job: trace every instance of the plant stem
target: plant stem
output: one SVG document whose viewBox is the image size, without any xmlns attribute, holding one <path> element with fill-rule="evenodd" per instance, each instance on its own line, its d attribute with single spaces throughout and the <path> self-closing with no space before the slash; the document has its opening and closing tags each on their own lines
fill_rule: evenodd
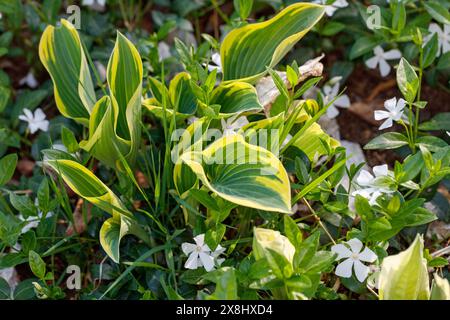
<svg viewBox="0 0 450 320">
<path fill-rule="evenodd" d="M 327 235 L 330 239 L 333 244 L 336 245 L 336 243 L 334 239 L 325 226 L 322 222 L 320 218 L 315 211 L 310 205 L 308 201 L 304 198 L 301 199 L 315 217 L 317 222 Z"/>
</svg>

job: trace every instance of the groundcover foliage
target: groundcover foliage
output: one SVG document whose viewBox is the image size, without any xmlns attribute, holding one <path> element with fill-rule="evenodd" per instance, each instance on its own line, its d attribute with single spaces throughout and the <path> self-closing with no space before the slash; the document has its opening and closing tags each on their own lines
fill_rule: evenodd
<svg viewBox="0 0 450 320">
<path fill-rule="evenodd" d="M 449 101 L 442 101 L 442 108 L 429 121 L 420 120 L 428 105 L 425 85 L 449 92 L 449 1 L 374 1 L 371 6 L 345 0 L 301 2 L 248 1 L 162 1 L 158 5 L 119 1 L 82 1 L 81 19 L 65 10 L 61 1 L 0 1 L 0 54 L 6 65 L 15 59 L 37 67 L 16 85 L 13 73 L 0 72 L 0 299 L 10 299 L 323 299 L 450 300 L 448 273 L 450 148 L 448 144 L 450 127 Z M 355 68 L 365 67 L 384 77 L 391 74 L 397 95 L 384 100 L 384 109 L 370 114 L 382 131 L 365 145 L 364 149 L 395 154 L 395 160 L 371 168 L 353 160 L 353 153 L 323 124 L 339 115 L 339 108 L 349 108 L 352 87 L 340 88 Z M 338 48 L 343 58 L 329 70 L 323 67 L 323 54 Z M 203 16 L 212 16 L 213 28 L 199 26 Z M 22 24 L 29 28 L 28 41 L 20 41 Z M 308 60 L 299 57 L 298 50 L 309 48 Z M 142 26 L 148 18 L 156 24 L 149 31 Z M 439 226 L 447 232 L 432 233 Z"/>
</svg>

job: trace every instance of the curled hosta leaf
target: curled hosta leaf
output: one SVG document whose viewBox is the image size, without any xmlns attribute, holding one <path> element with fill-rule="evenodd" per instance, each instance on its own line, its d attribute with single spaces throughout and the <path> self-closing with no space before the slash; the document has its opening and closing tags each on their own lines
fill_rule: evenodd
<svg viewBox="0 0 450 320">
<path fill-rule="evenodd" d="M 448 280 L 440 277 L 438 274 L 434 274 L 434 277 L 432 285 L 431 294 L 430 300 L 450 300 L 450 284 Z"/>
<path fill-rule="evenodd" d="M 332 138 L 326 133 L 322 129 L 317 123 L 313 123 L 310 127 L 305 130 L 293 143 L 292 145 L 300 149 L 307 155 L 310 160 L 313 160 L 316 155 L 320 156 L 328 154 L 328 150 L 333 150 L 340 145 L 338 141 Z"/>
<path fill-rule="evenodd" d="M 271 68 L 275 66 L 296 43 L 318 22 L 324 13 L 324 7 L 319 5 L 307 3 L 297 3 L 286 8 L 273 18 L 265 22 L 250 24 L 232 31 L 225 38 L 221 46 L 221 55 L 224 78 L 225 81 L 232 80 L 255 81 L 265 74 L 267 67 Z"/>
<path fill-rule="evenodd" d="M 294 245 L 290 242 L 288 238 L 280 234 L 280 232 L 275 230 L 260 228 L 254 228 L 253 247 L 253 253 L 256 260 L 267 257 L 267 250 L 270 249 L 285 257 L 292 265 L 295 253 L 295 249 Z"/>
<path fill-rule="evenodd" d="M 230 135 L 217 140 L 202 152 L 195 151 L 183 153 L 181 160 L 189 166 L 206 187 L 225 199 L 236 204 L 262 210 L 279 212 L 290 213 L 291 203 L 290 185 L 286 171 L 277 157 L 266 149 L 246 143 L 240 135 Z"/>
<path fill-rule="evenodd" d="M 68 186 L 77 194 L 101 209 L 111 214 L 112 218 L 108 219 L 102 227 L 100 234 L 100 241 L 104 250 L 115 262 L 119 262 L 119 246 L 121 238 L 128 233 L 134 234 L 145 241 L 147 240 L 147 235 L 139 226 L 131 214 L 112 191 L 89 170 L 74 160 L 63 159 L 63 153 L 46 153 L 46 160 L 43 162 L 57 172 Z"/>
<path fill-rule="evenodd" d="M 220 113 L 225 114 L 233 114 L 251 111 L 258 111 L 262 110 L 262 105 L 259 103 L 256 90 L 253 86 L 247 83 L 237 81 L 219 85 L 212 93 L 212 97 L 210 103 L 211 105 L 216 104 L 221 106 Z"/>
<path fill-rule="evenodd" d="M 153 97 L 143 101 L 143 106 L 147 108 L 151 112 L 160 119 L 164 118 L 164 111 L 163 104 L 165 104 L 166 118 L 171 120 L 175 109 L 176 119 L 179 120 L 185 119 L 194 114 L 198 107 L 197 98 L 193 92 L 190 85 L 191 77 L 187 72 L 181 72 L 174 77 L 171 81 L 168 90 L 161 82 L 151 77 L 149 83 Z M 167 101 L 164 101 L 163 95 L 166 95 Z"/>
<path fill-rule="evenodd" d="M 88 123 L 89 116 L 96 101 L 93 83 L 90 74 L 87 62 L 79 35 L 73 25 L 66 20 L 62 19 L 60 27 L 48 26 L 43 33 L 39 46 L 39 56 L 41 61 L 49 73 L 53 81 L 55 100 L 58 108 L 63 115 L 84 124 Z"/>
<path fill-rule="evenodd" d="M 140 138 L 141 99 L 142 87 L 142 76 L 143 72 L 141 59 L 136 49 L 130 41 L 118 32 L 115 46 L 108 65 L 107 74 L 107 78 L 110 89 L 110 97 L 106 96 L 99 100 L 94 107 L 89 123 L 89 139 L 80 143 L 81 147 L 106 164 L 112 167 L 117 166 L 120 158 L 119 152 L 129 163 L 134 161 Z"/>
<path fill-rule="evenodd" d="M 379 279 L 379 296 L 381 300 L 428 300 L 430 295 L 429 288 L 429 279 L 426 260 L 423 256 L 423 238 L 418 234 L 415 240 L 408 249 L 396 255 L 390 256 L 384 259 L 381 267 L 381 271 Z"/>
</svg>

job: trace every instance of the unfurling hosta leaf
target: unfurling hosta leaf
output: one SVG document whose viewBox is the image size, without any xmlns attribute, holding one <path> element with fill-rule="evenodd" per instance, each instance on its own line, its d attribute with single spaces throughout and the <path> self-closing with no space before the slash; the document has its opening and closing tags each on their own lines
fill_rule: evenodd
<svg viewBox="0 0 450 320">
<path fill-rule="evenodd" d="M 450 300 L 450 284 L 448 280 L 440 277 L 439 275 L 435 273 L 432 285 L 431 291 L 431 295 L 430 300 Z"/>
<path fill-rule="evenodd" d="M 297 3 L 286 8 L 273 18 L 265 22 L 247 25 L 232 31 L 227 35 L 220 48 L 224 77 L 224 81 L 240 79 L 247 82 L 256 80 L 265 74 L 267 67 L 273 68 L 300 39 L 320 20 L 324 13 L 324 7 L 319 5 L 308 3 Z"/>
<path fill-rule="evenodd" d="M 119 262 L 119 247 L 121 238 L 127 234 L 134 234 L 146 242 L 148 237 L 144 230 L 138 225 L 133 216 L 126 208 L 112 191 L 89 170 L 77 162 L 72 160 L 63 159 L 64 155 L 60 153 L 51 152 L 53 153 L 45 153 L 46 157 L 45 164 L 49 166 L 59 174 L 67 185 L 77 194 L 101 209 L 111 214 L 113 216 L 105 221 L 100 231 L 100 241 L 103 248 L 110 258 L 115 262 Z"/>
<path fill-rule="evenodd" d="M 64 116 L 75 120 L 86 125 L 89 120 L 89 116 L 96 101 L 93 83 L 90 74 L 86 58 L 80 38 L 74 26 L 62 18 L 60 27 L 48 26 L 43 33 L 39 46 L 39 56 L 41 61 L 49 73 L 53 81 L 55 100 L 58 108 Z"/>
<path fill-rule="evenodd" d="M 295 253 L 295 248 L 288 238 L 280 234 L 280 232 L 274 230 L 262 228 L 254 228 L 253 233 L 254 233 L 253 240 L 253 254 L 256 260 L 263 258 L 267 258 L 268 252 L 269 249 L 273 251 L 286 258 L 292 265 Z"/>
<path fill-rule="evenodd" d="M 310 160 L 313 160 L 316 154 L 320 156 L 328 154 L 327 149 L 333 150 L 340 145 L 338 141 L 332 138 L 326 133 L 322 129 L 317 123 L 313 123 L 310 127 L 305 130 L 293 143 L 292 145 L 300 149 L 307 155 Z"/>
<path fill-rule="evenodd" d="M 258 99 L 256 89 L 251 85 L 244 82 L 235 81 L 219 85 L 212 93 L 212 97 L 210 103 L 211 105 L 216 104 L 221 106 L 220 113 L 225 114 L 233 114 L 251 111 L 259 111 L 263 108 Z"/>
<path fill-rule="evenodd" d="M 202 152 L 197 151 L 185 152 L 180 159 L 189 166 L 206 187 L 224 199 L 239 205 L 267 211 L 290 213 L 291 205 L 290 183 L 286 171 L 277 157 L 266 149 L 246 143 L 241 135 L 224 136 L 210 145 Z"/>
<path fill-rule="evenodd" d="M 107 71 L 107 79 L 110 89 L 110 96 L 105 96 L 96 103 L 93 109 L 89 123 L 89 140 L 80 142 L 80 146 L 101 161 L 111 167 L 117 166 L 122 154 L 128 162 L 133 162 L 135 158 L 140 138 L 140 130 L 142 83 L 143 70 L 141 59 L 137 50 L 129 40 L 118 32 L 115 46 L 109 61 Z"/>
<path fill-rule="evenodd" d="M 122 156 L 129 162 L 133 162 L 139 144 L 140 134 L 141 103 L 143 70 L 141 59 L 137 50 L 127 38 L 118 33 L 114 49 L 108 63 L 107 76 L 110 94 L 97 101 L 86 58 L 80 38 L 75 28 L 67 20 L 61 20 L 61 27 L 48 26 L 43 35 L 40 43 L 39 54 L 42 62 L 52 77 L 56 102 L 59 109 L 64 116 L 71 118 L 89 127 L 89 140 L 80 142 L 80 147 L 91 153 L 95 157 L 109 166 L 115 167 Z"/>
<path fill-rule="evenodd" d="M 153 97 L 143 101 L 143 106 L 147 108 L 151 112 L 160 119 L 164 119 L 163 110 L 164 112 L 163 104 L 166 104 L 166 117 L 169 121 L 172 119 L 174 110 L 176 110 L 176 116 L 177 120 L 186 119 L 194 114 L 198 107 L 197 98 L 191 89 L 190 82 L 192 77 L 186 72 L 181 72 L 174 77 L 171 81 L 168 89 L 159 81 L 153 78 L 149 78 L 149 84 Z M 163 95 L 166 95 L 167 101 L 163 101 Z"/>
<path fill-rule="evenodd" d="M 429 286 L 429 279 L 426 260 L 423 255 L 423 238 L 418 234 L 415 240 L 408 249 L 396 255 L 390 256 L 384 259 L 381 267 L 381 271 L 379 279 L 379 296 L 381 300 L 428 300 L 430 295 Z"/>
</svg>

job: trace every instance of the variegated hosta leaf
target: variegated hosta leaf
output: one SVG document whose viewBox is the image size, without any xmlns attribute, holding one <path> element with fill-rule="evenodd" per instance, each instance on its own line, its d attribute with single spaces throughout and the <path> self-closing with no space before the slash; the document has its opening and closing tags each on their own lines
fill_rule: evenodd
<svg viewBox="0 0 450 320">
<path fill-rule="evenodd" d="M 166 109 L 166 117 L 169 121 L 172 119 L 174 110 L 176 110 L 176 120 L 182 120 L 188 118 L 194 114 L 198 107 L 197 98 L 193 92 L 190 85 L 191 77 L 187 72 L 181 72 L 174 77 L 171 81 L 168 89 L 159 81 L 153 78 L 149 79 L 150 88 L 153 96 L 152 98 L 144 100 L 142 105 L 145 107 L 157 117 L 161 119 L 164 119 L 163 110 L 164 112 L 163 103 L 163 96 L 165 93 L 167 101 L 165 101 Z"/>
<path fill-rule="evenodd" d="M 196 97 L 192 90 L 190 85 L 191 77 L 187 72 L 181 72 L 174 77 L 171 81 L 169 87 L 169 92 L 170 102 L 173 109 L 182 114 L 187 114 L 191 115 L 194 114 L 198 106 Z"/>
<path fill-rule="evenodd" d="M 180 159 L 181 155 L 186 152 L 195 151 L 202 151 L 203 143 L 208 140 L 207 133 L 210 121 L 205 118 L 201 118 L 191 124 L 184 130 L 180 130 L 181 136 L 173 135 L 171 140 L 174 144 L 171 154 L 172 160 L 175 164 L 173 174 L 173 178 L 176 189 L 180 196 L 182 196 L 193 187 L 198 184 L 198 178 L 189 167 L 189 166 Z"/>
<path fill-rule="evenodd" d="M 448 280 L 444 278 L 442 278 L 436 273 L 435 272 L 434 277 L 432 284 L 430 300 L 446 300 L 446 301 L 450 300 L 450 284 Z"/>
<path fill-rule="evenodd" d="M 133 216 L 126 208 L 115 194 L 89 170 L 77 162 L 72 160 L 64 159 L 63 153 L 56 152 L 46 153 L 44 163 L 53 169 L 76 194 L 90 202 L 96 206 L 112 215 L 112 217 L 105 222 L 100 231 L 100 241 L 103 248 L 110 258 L 116 262 L 119 262 L 119 247 L 121 238 L 127 234 L 133 234 L 141 238 L 142 240 L 147 241 L 148 237 L 144 230 L 138 225 Z"/>
<path fill-rule="evenodd" d="M 267 21 L 254 24 L 250 24 L 232 31 L 226 36 L 220 48 L 224 78 L 225 81 L 239 79 L 248 82 L 256 81 L 260 77 L 264 75 L 267 67 L 273 68 L 301 38 L 320 20 L 324 13 L 324 7 L 319 5 L 308 3 L 297 3 L 286 8 L 279 13 L 273 18 Z"/>
<path fill-rule="evenodd" d="M 429 279 L 426 260 L 423 255 L 423 236 L 417 235 L 414 241 L 408 249 L 396 255 L 390 256 L 385 258 L 382 263 L 379 279 L 379 298 L 382 300 L 428 300 L 430 296 L 429 283 Z"/>
<path fill-rule="evenodd" d="M 305 130 L 293 143 L 292 145 L 300 149 L 307 155 L 310 160 L 313 160 L 315 156 L 328 155 L 327 146 L 331 151 L 340 145 L 338 141 L 332 138 L 326 133 L 322 129 L 319 124 L 313 123 L 310 127 Z"/>
<path fill-rule="evenodd" d="M 55 100 L 58 108 L 65 117 L 71 118 L 81 123 L 87 125 L 89 116 L 96 101 L 93 83 L 91 77 L 81 41 L 76 29 L 67 20 L 61 19 L 61 26 L 56 27 L 52 26 L 48 26 L 45 30 L 40 41 L 39 48 L 39 56 L 41 61 L 49 73 L 53 81 Z"/>
<path fill-rule="evenodd" d="M 202 152 L 195 151 L 187 152 L 181 156 L 181 160 L 189 166 L 206 187 L 224 199 L 239 205 L 267 211 L 290 213 L 291 205 L 290 183 L 286 172 L 280 161 L 275 155 L 263 148 L 246 143 L 243 137 L 239 135 L 230 135 L 217 140 Z"/>
<path fill-rule="evenodd" d="M 276 116 L 270 118 L 266 118 L 258 121 L 251 122 L 240 129 L 239 133 L 243 135 L 245 139 L 248 143 L 260 146 L 264 146 L 267 150 L 278 150 L 280 146 L 280 138 L 282 131 L 284 127 L 284 113 L 281 113 Z"/>
<path fill-rule="evenodd" d="M 115 46 L 109 61 L 107 71 L 107 79 L 110 89 L 110 97 L 104 97 L 95 104 L 89 124 L 89 139 L 80 143 L 81 147 L 90 153 L 99 160 L 112 167 L 116 167 L 122 155 L 128 162 L 133 162 L 135 158 L 140 138 L 141 101 L 142 89 L 142 79 L 143 73 L 142 62 L 138 52 L 132 43 L 122 34 L 118 33 Z"/>
<path fill-rule="evenodd" d="M 222 84 L 213 90 L 210 105 L 216 104 L 221 106 L 220 111 L 221 114 L 234 114 L 252 111 L 258 111 L 262 110 L 262 106 L 259 102 L 256 90 L 252 85 L 244 82 L 236 81 Z"/>
</svg>

